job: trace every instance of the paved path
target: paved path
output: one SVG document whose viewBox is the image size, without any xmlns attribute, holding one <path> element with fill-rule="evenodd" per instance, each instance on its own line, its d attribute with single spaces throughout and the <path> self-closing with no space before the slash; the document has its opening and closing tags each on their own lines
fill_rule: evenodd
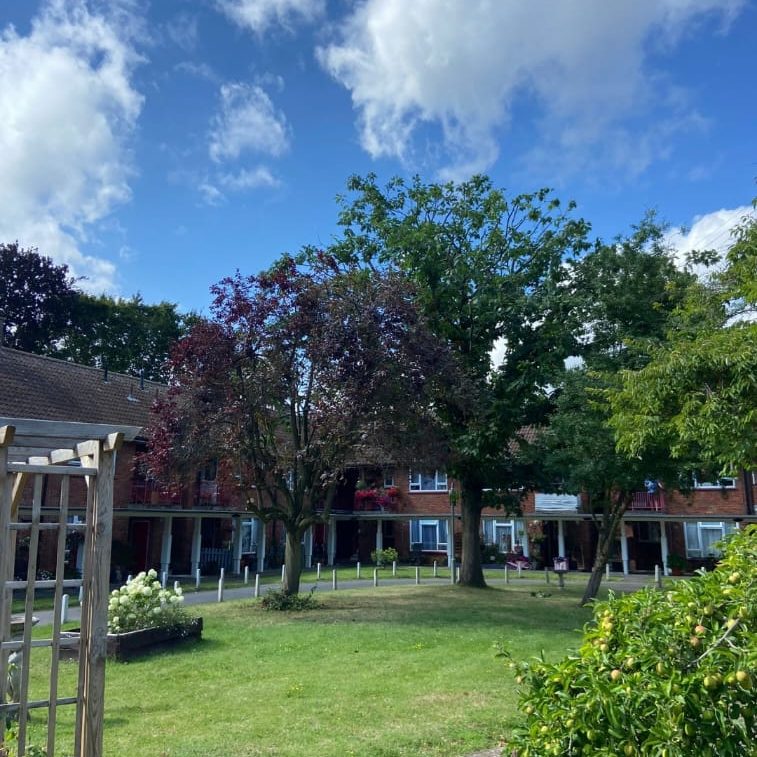
<svg viewBox="0 0 757 757">
<path fill-rule="evenodd" d="M 617 592 L 635 591 L 654 582 L 653 575 L 635 574 L 628 576 L 614 575 L 608 585 L 604 580 L 601 587 L 608 587 Z M 552 592 L 559 592 L 555 577 L 551 575 L 551 583 L 547 585 L 542 572 L 538 571 L 520 578 L 512 577 L 509 586 L 530 586 Z M 197 592 L 187 588 L 185 583 L 185 605 L 190 606 L 217 603 L 217 590 L 205 590 Z M 229 601 L 253 598 L 253 586 L 248 586 L 224 589 L 224 601 Z M 373 589 L 373 579 L 341 580 L 338 584 L 338 590 L 357 589 Z M 414 579 L 380 577 L 379 586 L 415 586 Z M 53 624 L 53 610 L 41 610 L 34 613 L 41 625 Z M 440 578 L 424 577 L 421 581 L 421 585 L 443 585 L 449 583 L 449 578 Z M 329 593 L 333 592 L 331 580 L 324 578 L 317 585 L 317 593 Z M 280 583 L 267 583 L 259 585 L 261 595 L 269 591 L 280 588 Z M 502 578 L 487 576 L 487 583 L 492 586 L 503 587 L 505 583 L 504 575 Z M 70 607 L 68 614 L 69 621 L 78 621 L 80 617 L 80 607 Z M 301 585 L 301 591 L 306 594 L 314 583 L 304 580 Z M 587 579 L 589 574 L 579 574 Z M 173 586 L 172 580 L 168 585 Z"/>
</svg>

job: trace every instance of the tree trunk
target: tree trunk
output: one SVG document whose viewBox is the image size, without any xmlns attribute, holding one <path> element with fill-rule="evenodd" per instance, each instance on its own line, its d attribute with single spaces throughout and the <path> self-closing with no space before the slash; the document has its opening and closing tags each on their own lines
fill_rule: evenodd
<svg viewBox="0 0 757 757">
<path fill-rule="evenodd" d="M 291 595 L 299 593 L 300 581 L 303 564 L 302 546 L 301 542 L 302 538 L 302 534 L 296 529 L 291 530 L 287 529 L 286 533 L 285 552 L 285 570 L 283 590 L 285 594 Z"/>
<path fill-rule="evenodd" d="M 609 557 L 612 543 L 625 508 L 610 513 L 605 517 L 599 530 L 597 548 L 591 574 L 581 601 L 581 605 L 586 604 L 596 597 L 600 587 L 602 579 Z"/>
<path fill-rule="evenodd" d="M 467 489 L 463 486 L 461 499 L 462 519 L 462 551 L 460 575 L 460 585 L 481 588 L 486 587 L 481 562 L 481 545 L 480 532 L 482 501 L 482 493 L 480 489 Z"/>
</svg>

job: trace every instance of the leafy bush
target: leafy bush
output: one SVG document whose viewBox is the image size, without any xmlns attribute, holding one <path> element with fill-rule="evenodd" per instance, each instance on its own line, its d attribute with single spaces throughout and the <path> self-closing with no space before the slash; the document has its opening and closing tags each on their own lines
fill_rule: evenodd
<svg viewBox="0 0 757 757">
<path fill-rule="evenodd" d="M 398 553 L 396 549 L 390 547 L 382 550 L 373 550 L 370 555 L 372 561 L 379 567 L 390 564 L 398 560 Z"/>
<path fill-rule="evenodd" d="M 753 754 L 757 730 L 757 698 L 752 675 L 757 663 L 757 637 L 754 632 L 757 615 L 757 526 L 749 526 L 728 540 L 723 558 L 713 572 L 702 571 L 690 581 L 677 582 L 663 592 L 651 588 L 596 604 L 593 621 L 585 627 L 583 644 L 577 653 L 557 662 L 510 663 L 517 671 L 516 682 L 523 685 L 519 704 L 526 717 L 525 725 L 515 732 L 512 754 L 521 757 L 549 755 L 653 755 L 661 757 L 697 757 Z"/>
<path fill-rule="evenodd" d="M 189 623 L 190 617 L 183 606 L 184 598 L 180 587 L 175 591 L 168 589 L 163 589 L 154 570 L 142 572 L 112 593 L 109 601 L 108 628 L 111 633 L 119 633 L 153 627 L 163 626 L 180 627 Z"/>
<path fill-rule="evenodd" d="M 314 585 L 307 595 L 297 594 L 288 594 L 281 590 L 271 590 L 264 595 L 261 601 L 262 607 L 270 611 L 303 611 L 313 609 L 318 607 L 318 603 L 314 596 L 316 588 Z"/>
</svg>

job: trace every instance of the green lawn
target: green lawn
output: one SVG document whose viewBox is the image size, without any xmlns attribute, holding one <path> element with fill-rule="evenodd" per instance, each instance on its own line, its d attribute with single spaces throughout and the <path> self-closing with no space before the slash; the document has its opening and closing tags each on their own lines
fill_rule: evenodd
<svg viewBox="0 0 757 757">
<path fill-rule="evenodd" d="M 206 621 L 203 641 L 127 663 L 107 663 L 105 754 L 185 757 L 265 755 L 319 756 L 460 755 L 496 744 L 509 733 L 518 716 L 512 675 L 494 655 L 493 642 L 504 640 L 520 659 L 545 651 L 549 658 L 558 658 L 579 641 L 578 630 L 591 614 L 577 606 L 581 586 L 575 585 L 544 599 L 530 596 L 533 586 L 472 590 L 448 585 L 406 586 L 321 594 L 319 610 L 295 614 L 267 613 L 253 600 L 196 607 Z M 33 697 L 43 697 L 47 650 L 33 650 Z M 72 708 L 67 706 L 57 755 L 70 753 Z M 73 690 L 76 664 L 64 664 L 62 696 Z M 45 716 L 40 709 L 33 713 L 32 739 L 39 741 Z"/>
</svg>

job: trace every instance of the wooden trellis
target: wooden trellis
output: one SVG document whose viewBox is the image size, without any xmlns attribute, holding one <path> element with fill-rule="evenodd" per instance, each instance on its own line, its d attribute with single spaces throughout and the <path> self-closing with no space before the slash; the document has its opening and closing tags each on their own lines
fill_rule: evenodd
<svg viewBox="0 0 757 757">
<path fill-rule="evenodd" d="M 54 757 L 57 707 L 67 705 L 76 705 L 76 723 L 73 754 L 77 757 L 101 757 L 103 748 L 104 687 L 114 480 L 116 453 L 123 440 L 132 440 L 141 429 L 130 427 L 6 418 L 0 418 L 0 748 L 5 734 L 4 722 L 7 715 L 18 718 L 18 755 L 26 754 L 29 711 L 47 709 L 47 755 Z M 59 650 L 70 642 L 61 637 L 61 611 L 64 589 L 82 589 L 77 696 L 61 697 L 58 692 Z M 29 700 L 31 649 L 51 647 L 49 693 L 47 699 Z M 54 621 L 51 639 L 32 639 L 35 589 L 54 589 Z M 63 580 L 67 533 L 78 529 L 84 530 L 84 558 L 82 578 Z M 55 574 L 52 580 L 38 580 L 40 533 L 49 531 L 56 539 Z M 86 516 L 84 524 L 69 523 L 71 477 L 83 477 L 86 484 Z M 59 479 L 60 497 L 52 516 L 43 522 L 43 488 L 54 478 Z M 18 533 L 29 537 L 27 576 L 13 577 Z M 25 591 L 21 638 L 14 638 L 11 621 L 13 590 Z M 19 514 L 22 505 L 32 518 L 23 522 Z M 24 502 L 31 492 L 31 503 Z M 50 505 L 45 503 L 46 516 Z"/>
</svg>

